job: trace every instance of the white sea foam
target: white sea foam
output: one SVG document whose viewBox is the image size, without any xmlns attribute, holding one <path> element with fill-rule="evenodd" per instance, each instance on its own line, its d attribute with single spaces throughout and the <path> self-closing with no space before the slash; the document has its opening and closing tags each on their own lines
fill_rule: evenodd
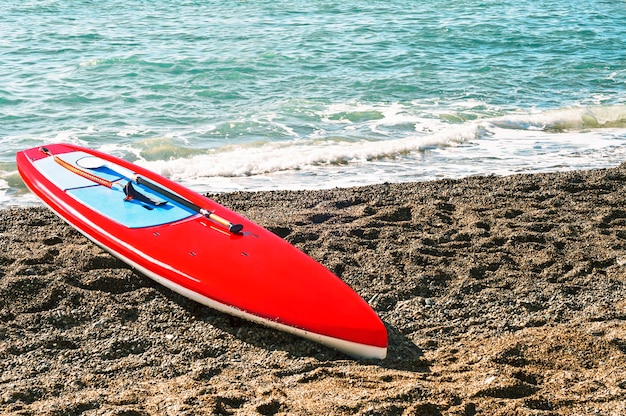
<svg viewBox="0 0 626 416">
<path fill-rule="evenodd" d="M 202 192 L 217 192 L 242 190 L 297 189 L 341 187 L 388 182 L 418 181 L 474 175 L 528 173 L 616 166 L 626 160 L 626 106 L 613 105 L 511 113 L 507 114 L 476 101 L 451 105 L 427 103 L 373 105 L 357 103 L 338 104 L 312 109 L 307 115 L 313 127 L 298 125 L 273 112 L 249 122 L 235 122 L 229 134 L 260 130 L 259 134 L 224 141 L 220 125 L 208 123 L 186 129 L 172 130 L 161 136 L 138 140 L 130 135 L 100 145 L 97 149 L 125 158 Z M 31 143 L 67 142 L 89 146 L 93 139 L 83 139 L 101 133 L 92 127 L 87 129 L 68 129 L 53 137 L 33 138 Z M 219 133 L 216 140 L 196 140 L 195 135 Z M 124 126 L 120 131 L 132 133 L 144 127 Z M 12 190 L 0 187 L 1 192 L 9 196 Z M 279 137 L 264 138 L 264 131 Z M 4 171 L 0 179 L 10 174 Z"/>
<path fill-rule="evenodd" d="M 288 170 L 302 171 L 313 167 L 328 166 L 339 166 L 351 164 L 364 164 L 380 159 L 391 159 L 431 147 L 455 145 L 475 137 L 477 126 L 452 126 L 451 128 L 431 135 L 413 135 L 402 139 L 369 141 L 364 140 L 355 142 L 338 138 L 329 138 L 325 140 L 295 140 L 284 142 L 266 142 L 235 146 L 227 146 L 213 150 L 205 154 L 181 159 L 137 162 L 148 168 L 177 180 L 216 176 L 231 177 L 256 175 Z"/>
<path fill-rule="evenodd" d="M 140 151 L 135 151 L 141 165 L 177 180 L 204 190 L 225 191 L 240 189 L 284 189 L 347 186 L 388 181 L 427 180 L 442 177 L 459 177 L 478 174 L 506 174 L 614 166 L 626 160 L 625 106 L 574 108 L 544 112 L 540 111 L 479 118 L 452 122 L 430 115 L 398 105 L 380 106 L 345 104 L 324 108 L 318 113 L 332 125 L 340 127 L 331 132 L 317 129 L 307 137 L 275 142 L 262 141 L 216 147 L 194 156 L 167 160 L 143 160 Z M 370 130 L 377 139 L 357 140 L 350 133 Z M 405 137 L 392 138 L 399 124 L 412 125 L 411 132 L 402 131 Z M 470 112 L 481 103 L 468 102 L 464 111 Z M 451 109 L 442 107 L 438 109 L 439 115 L 452 113 Z M 376 112 L 382 116 L 366 119 Z"/>
<path fill-rule="evenodd" d="M 617 127 L 622 128 L 626 128 L 626 106 L 618 105 L 610 106 L 576 107 L 547 111 L 537 111 L 530 113 L 526 113 L 512 114 L 487 120 L 498 127 L 526 130 L 575 130 Z"/>
</svg>

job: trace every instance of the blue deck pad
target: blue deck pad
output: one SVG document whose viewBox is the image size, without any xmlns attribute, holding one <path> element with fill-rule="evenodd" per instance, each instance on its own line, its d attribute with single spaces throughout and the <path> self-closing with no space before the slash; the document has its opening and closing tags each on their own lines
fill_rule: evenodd
<svg viewBox="0 0 626 416">
<path fill-rule="evenodd" d="M 155 206 L 136 201 L 126 201 L 124 191 L 119 187 L 109 188 L 99 185 L 73 189 L 66 192 L 88 207 L 130 228 L 136 228 L 160 225 L 187 218 L 196 213 L 191 210 L 150 191 L 141 185 L 133 184 L 138 191 L 156 200 L 168 200 L 167 205 Z M 121 181 L 122 187 L 127 181 Z"/>
<path fill-rule="evenodd" d="M 194 215 L 195 211 L 185 207 L 139 184 L 132 183 L 136 190 L 155 200 L 167 201 L 165 205 L 155 206 L 137 201 L 126 201 L 123 186 L 128 182 L 127 178 L 105 166 L 94 169 L 80 168 L 85 171 L 107 180 L 118 184 L 111 189 L 80 176 L 68 170 L 54 161 L 52 157 L 48 157 L 35 162 L 36 167 L 57 186 L 65 191 L 79 202 L 121 224 L 130 228 L 137 228 L 161 225 L 181 220 Z M 77 166 L 76 161 L 92 155 L 82 152 L 71 152 L 59 156 L 65 161 Z"/>
</svg>

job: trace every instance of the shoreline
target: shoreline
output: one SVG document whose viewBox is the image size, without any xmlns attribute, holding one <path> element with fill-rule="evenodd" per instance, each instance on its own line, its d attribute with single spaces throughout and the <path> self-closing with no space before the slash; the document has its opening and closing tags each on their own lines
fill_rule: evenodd
<svg viewBox="0 0 626 416">
<path fill-rule="evenodd" d="M 43 207 L 0 209 L 2 254 L 0 261 L 0 414 L 83 414 L 418 414 L 469 415 L 626 413 L 626 164 L 607 169 L 507 176 L 492 176 L 311 191 L 272 191 L 217 194 L 209 197 L 283 237 L 337 274 L 374 307 L 389 330 L 389 356 L 384 361 L 358 361 L 308 341 L 230 317 L 181 297 L 132 270 L 91 243 Z"/>
</svg>

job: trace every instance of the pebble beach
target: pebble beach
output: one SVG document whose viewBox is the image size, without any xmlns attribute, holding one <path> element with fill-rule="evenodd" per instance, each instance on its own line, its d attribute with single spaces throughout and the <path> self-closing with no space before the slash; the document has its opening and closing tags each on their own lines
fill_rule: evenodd
<svg viewBox="0 0 626 416">
<path fill-rule="evenodd" d="M 173 293 L 104 252 L 43 207 L 1 209 L 0 213 L 0 413 L 12 415 L 206 415 L 210 414 L 511 415 L 626 415 L 626 165 L 607 169 L 498 177 L 494 176 L 313 191 L 236 192 L 209 196 L 279 235 L 326 266 L 356 290 L 378 313 L 389 332 L 389 355 L 384 361 L 356 360 L 317 344 L 222 314 Z"/>
</svg>

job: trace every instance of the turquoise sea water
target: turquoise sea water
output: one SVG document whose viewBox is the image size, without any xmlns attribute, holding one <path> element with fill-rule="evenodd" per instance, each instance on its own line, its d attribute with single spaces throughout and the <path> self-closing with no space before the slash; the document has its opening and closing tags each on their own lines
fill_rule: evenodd
<svg viewBox="0 0 626 416">
<path fill-rule="evenodd" d="M 581 2 L 564 0 L 370 1 L 170 1 L 113 0 L 104 2 L 82 0 L 0 1 L 0 205 L 29 204 L 34 200 L 17 177 L 14 159 L 16 150 L 52 142 L 71 142 L 114 153 L 186 184 L 199 191 L 306 189 L 490 174 L 550 171 L 614 166 L 626 160 L 626 2 L 613 0 Z"/>
</svg>

